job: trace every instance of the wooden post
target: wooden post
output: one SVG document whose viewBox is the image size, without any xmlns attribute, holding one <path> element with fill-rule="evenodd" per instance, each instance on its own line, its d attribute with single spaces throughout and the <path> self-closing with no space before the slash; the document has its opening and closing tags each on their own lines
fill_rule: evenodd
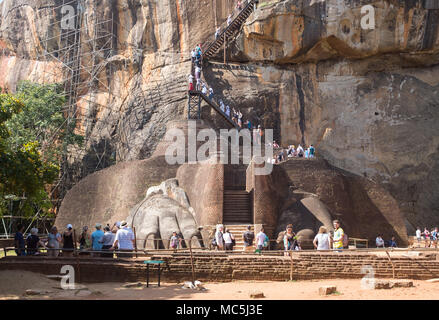
<svg viewBox="0 0 439 320">
<path fill-rule="evenodd" d="M 135 244 L 134 248 L 136 253 L 135 254 L 136 258 L 138 258 L 137 249 L 137 242 L 136 233 L 136 229 L 137 228 L 133 227 L 134 238 Z"/>
<path fill-rule="evenodd" d="M 189 242 L 189 246 L 191 262 L 192 274 L 192 282 L 194 285 L 195 281 L 195 274 L 194 265 L 192 249 L 192 245 L 191 243 L 192 239 L 190 239 Z"/>
<path fill-rule="evenodd" d="M 386 253 L 390 262 L 392 265 L 393 280 L 394 278 L 395 280 L 395 267 L 393 261 L 391 260 L 389 252 L 386 250 Z"/>
<path fill-rule="evenodd" d="M 293 253 L 291 250 L 290 252 L 291 265 L 290 272 L 290 281 L 294 280 L 293 279 Z"/>
</svg>

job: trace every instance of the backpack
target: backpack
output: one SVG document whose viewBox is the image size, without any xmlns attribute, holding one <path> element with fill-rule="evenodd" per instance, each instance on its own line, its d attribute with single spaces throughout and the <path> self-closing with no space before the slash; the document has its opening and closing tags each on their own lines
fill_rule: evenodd
<svg viewBox="0 0 439 320">
<path fill-rule="evenodd" d="M 249 231 L 245 231 L 243 236 L 245 241 L 246 242 L 250 245 L 252 245 L 254 238 L 254 233 Z"/>
<path fill-rule="evenodd" d="M 343 245 L 344 247 L 348 247 L 349 243 L 349 239 L 347 234 L 344 234 L 343 237 Z"/>
</svg>

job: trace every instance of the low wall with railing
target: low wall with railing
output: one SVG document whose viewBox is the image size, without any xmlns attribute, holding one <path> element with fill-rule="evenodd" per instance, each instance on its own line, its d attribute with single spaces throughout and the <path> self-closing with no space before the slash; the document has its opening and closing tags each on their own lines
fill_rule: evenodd
<svg viewBox="0 0 439 320">
<path fill-rule="evenodd" d="M 187 249 L 174 252 L 167 250 L 142 252 L 138 252 L 138 258 L 127 259 L 119 258 L 107 258 L 84 256 L 51 258 L 47 257 L 17 257 L 9 256 L 0 260 L 0 270 L 24 270 L 44 274 L 60 274 L 61 266 L 70 265 L 75 269 L 76 282 L 123 282 L 146 281 L 146 267 L 142 261 L 147 260 L 164 260 L 161 273 L 163 281 L 174 282 L 191 281 L 192 277 L 197 280 L 209 281 L 255 280 L 276 281 L 343 278 L 350 279 L 360 279 L 365 276 L 364 269 L 373 270 L 375 278 L 393 278 L 424 279 L 439 278 L 439 265 L 436 261 L 438 250 L 424 250 L 412 251 L 408 250 L 394 251 L 378 249 L 370 250 L 346 250 L 342 252 L 322 251 L 313 251 L 293 252 L 292 257 L 281 251 L 264 251 L 261 255 L 238 253 L 228 254 L 224 252 L 201 250 L 196 250 L 191 254 Z M 154 280 L 157 276 L 157 266 L 150 266 L 150 277 Z"/>
</svg>

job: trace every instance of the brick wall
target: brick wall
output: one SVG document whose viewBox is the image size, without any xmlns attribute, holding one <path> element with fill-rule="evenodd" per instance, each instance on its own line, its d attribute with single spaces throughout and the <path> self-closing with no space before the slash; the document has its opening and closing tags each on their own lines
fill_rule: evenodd
<svg viewBox="0 0 439 320">
<path fill-rule="evenodd" d="M 78 260 L 70 258 L 60 258 L 56 259 L 29 257 L 22 258 L 14 257 L 8 257 L 0 260 L 0 270 L 14 269 L 30 271 L 45 274 L 59 274 L 61 267 L 67 264 L 74 266 L 78 282 L 123 282 L 146 281 L 146 268 L 142 260 L 128 261 L 101 259 L 82 258 Z M 276 256 L 205 256 L 196 254 L 194 260 L 195 276 L 197 280 L 208 281 L 257 280 L 285 281 L 290 279 L 291 267 L 290 257 Z M 305 253 L 295 255 L 293 261 L 293 279 L 320 279 L 343 278 L 360 279 L 364 276 L 361 272 L 362 267 L 368 265 L 373 266 L 376 278 L 392 278 L 392 265 L 387 258 L 368 254 L 325 254 Z M 418 257 L 414 258 L 404 257 L 392 258 L 395 268 L 395 278 L 422 279 L 439 278 L 439 265 L 434 254 L 430 257 Z M 162 267 L 162 281 L 181 282 L 191 280 L 191 264 L 190 257 L 179 255 L 156 255 L 151 258 L 157 260 L 163 260 L 167 263 Z M 157 266 L 150 266 L 150 273 L 151 279 L 156 280 Z"/>
</svg>

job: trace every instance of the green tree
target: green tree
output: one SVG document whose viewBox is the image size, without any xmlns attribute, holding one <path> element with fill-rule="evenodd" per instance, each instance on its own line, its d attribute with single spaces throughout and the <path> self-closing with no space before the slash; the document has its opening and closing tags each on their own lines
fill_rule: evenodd
<svg viewBox="0 0 439 320">
<path fill-rule="evenodd" d="M 0 212 L 5 212 L 7 202 L 4 198 L 23 197 L 27 199 L 21 209 L 21 214 L 30 215 L 38 209 L 45 211 L 52 206 L 45 188 L 54 182 L 59 175 L 59 169 L 63 153 L 70 144 L 82 144 L 82 137 L 73 133 L 74 123 L 67 123 L 62 110 L 66 100 L 61 86 L 56 84 L 38 84 L 25 81 L 19 84 L 15 95 L 0 94 Z"/>
</svg>

